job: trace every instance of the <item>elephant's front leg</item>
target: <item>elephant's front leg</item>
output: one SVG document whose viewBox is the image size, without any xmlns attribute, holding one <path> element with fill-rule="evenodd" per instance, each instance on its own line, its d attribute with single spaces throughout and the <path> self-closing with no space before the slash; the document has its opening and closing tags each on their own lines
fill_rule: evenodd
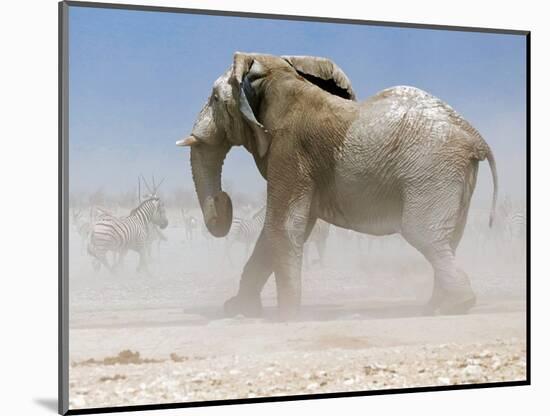
<svg viewBox="0 0 550 416">
<path fill-rule="evenodd" d="M 301 275 L 304 244 L 314 222 L 310 217 L 311 192 L 304 191 L 295 195 L 279 194 L 279 199 L 274 192 L 272 203 L 268 203 L 266 225 L 273 254 L 273 264 L 276 282 L 278 304 L 281 318 L 286 319 L 293 317 L 298 313 L 301 302 Z"/>
<path fill-rule="evenodd" d="M 234 316 L 240 314 L 251 317 L 255 317 L 260 316 L 262 311 L 261 296 L 261 292 L 268 278 L 273 272 L 272 256 L 270 247 L 266 232 L 264 227 L 257 241 L 253 251 L 244 268 L 241 278 L 238 294 L 227 301 L 224 306 L 225 314 L 229 316 Z"/>
</svg>

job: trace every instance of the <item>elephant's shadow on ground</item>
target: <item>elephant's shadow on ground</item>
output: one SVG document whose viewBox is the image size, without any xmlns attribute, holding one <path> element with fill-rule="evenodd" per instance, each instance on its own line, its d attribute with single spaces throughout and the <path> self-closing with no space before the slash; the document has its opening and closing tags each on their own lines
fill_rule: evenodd
<svg viewBox="0 0 550 416">
<path fill-rule="evenodd" d="M 383 301 L 348 304 L 307 304 L 302 306 L 298 315 L 291 321 L 300 322 L 306 322 L 363 319 L 361 320 L 376 319 L 389 319 L 423 317 L 435 316 L 427 306 L 426 302 L 401 300 L 399 301 Z M 515 312 L 524 310 L 524 305 L 521 301 L 506 299 L 485 299 L 478 302 L 467 314 L 487 314 L 507 312 Z M 214 306 L 205 306 L 186 309 L 186 313 L 199 316 L 207 321 L 213 321 L 227 319 L 222 307 Z M 235 321 L 252 322 L 282 322 L 276 306 L 268 306 L 263 308 L 262 316 L 253 320 L 240 316 L 230 318 Z"/>
<path fill-rule="evenodd" d="M 382 305 L 370 305 L 366 304 L 362 305 L 324 304 L 317 304 L 303 305 L 300 310 L 297 316 L 291 320 L 304 322 L 311 321 L 324 321 L 341 320 L 364 319 L 385 319 L 426 316 L 426 310 L 425 304 L 416 302 L 402 303 L 390 303 Z M 229 318 L 224 313 L 223 309 L 219 307 L 207 306 L 187 309 L 184 311 L 187 313 L 200 316 L 210 321 L 225 319 Z M 264 307 L 262 316 L 257 319 L 266 322 L 281 322 L 277 307 L 273 306 Z M 240 316 L 231 319 L 245 321 L 248 319 Z"/>
</svg>

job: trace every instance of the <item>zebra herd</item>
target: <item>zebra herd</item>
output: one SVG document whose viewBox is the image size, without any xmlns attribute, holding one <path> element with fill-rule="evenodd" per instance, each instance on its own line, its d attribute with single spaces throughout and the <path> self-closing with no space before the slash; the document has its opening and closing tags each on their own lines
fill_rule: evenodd
<svg viewBox="0 0 550 416">
<path fill-rule="evenodd" d="M 152 188 L 145 182 L 149 193 L 142 198 L 139 191 L 138 204 L 128 215 L 121 216 L 116 213 L 97 206 L 91 207 L 88 220 L 82 209 L 73 208 L 72 219 L 74 228 L 81 241 L 81 253 L 87 252 L 92 258 L 92 265 L 95 270 L 100 270 L 102 266 L 110 271 L 120 270 L 128 250 L 136 251 L 139 256 L 138 271 L 149 273 L 148 264 L 152 256 L 152 249 L 156 243 L 158 257 L 160 244 L 167 240 L 162 230 L 168 225 L 164 203 L 157 195 L 158 186 L 153 181 Z M 518 249 L 525 244 L 527 228 L 527 219 L 525 210 L 514 206 L 506 198 L 497 211 L 496 226 L 488 233 L 476 233 L 477 228 L 475 217 L 470 220 L 470 228 L 477 237 L 477 247 L 481 250 L 489 243 L 500 251 L 512 249 L 515 260 L 520 260 L 524 250 Z M 235 216 L 230 232 L 225 240 L 225 255 L 230 264 L 234 264 L 232 256 L 237 245 L 244 246 L 244 259 L 248 258 L 252 248 L 260 233 L 265 221 L 265 205 L 255 212 L 248 210 L 249 214 Z M 331 233 L 329 224 L 319 220 L 311 232 L 304 249 L 304 266 L 318 263 L 323 266 L 328 237 Z M 334 233 L 334 238 L 344 238 L 347 243 L 355 244 L 357 250 L 368 257 L 377 256 L 387 244 L 390 249 L 398 247 L 386 237 L 384 239 L 366 236 L 349 231 L 344 235 L 342 229 Z M 182 222 L 186 241 L 190 242 L 201 235 L 210 247 L 211 238 L 200 220 L 181 208 Z M 310 251 L 315 248 L 317 252 L 317 259 L 312 263 Z"/>
<path fill-rule="evenodd" d="M 227 237 L 225 249 L 226 251 L 226 255 L 231 263 L 233 263 L 231 254 L 232 250 L 236 243 L 245 245 L 245 256 L 248 257 L 251 245 L 254 244 L 260 233 L 265 219 L 265 207 L 262 207 L 261 209 L 249 217 L 234 217 L 229 234 Z"/>
<path fill-rule="evenodd" d="M 509 259 L 523 264 L 526 254 L 527 225 L 527 216 L 525 210 L 513 206 L 509 200 L 505 199 L 497 212 L 496 221 L 496 229 L 492 237 L 498 250 L 503 252 L 507 251 Z"/>
<path fill-rule="evenodd" d="M 506 232 L 511 238 L 516 239 L 524 239 L 526 236 L 527 225 L 527 221 L 526 216 L 524 212 L 514 212 L 509 214 L 505 221 L 506 227 Z"/>
<path fill-rule="evenodd" d="M 88 248 L 88 253 L 96 259 L 106 268 L 112 270 L 121 265 L 128 250 L 135 250 L 139 255 L 139 262 L 138 271 L 144 271 L 148 274 L 148 261 L 152 224 L 164 229 L 168 225 L 163 202 L 157 196 L 151 196 L 143 202 L 126 217 L 120 218 L 112 216 L 103 218 L 95 223 L 90 234 Z M 110 265 L 107 259 L 107 252 L 116 253 L 117 257 L 116 263 Z"/>
<path fill-rule="evenodd" d="M 248 258 L 251 246 L 255 243 L 262 229 L 265 219 L 265 206 L 264 206 L 248 217 L 235 217 L 226 240 L 226 255 L 231 263 L 233 263 L 232 256 L 232 250 L 236 243 L 244 245 L 245 249 L 245 257 Z M 317 262 L 322 265 L 329 232 L 329 224 L 323 221 L 319 220 L 311 232 L 304 249 L 304 264 L 309 264 L 309 249 L 313 244 L 317 250 L 318 256 Z"/>
<path fill-rule="evenodd" d="M 92 207 L 90 211 L 90 221 L 84 221 L 81 210 L 73 210 L 73 223 L 81 239 L 81 252 L 85 244 L 88 254 L 93 258 L 92 265 L 97 272 L 102 266 L 111 271 L 115 271 L 120 268 L 128 251 L 132 250 L 138 253 L 139 257 L 138 271 L 142 271 L 149 274 L 148 261 L 150 257 L 153 244 L 157 241 L 157 248 L 161 241 L 166 241 L 166 237 L 161 230 L 166 228 L 168 224 L 164 202 L 156 195 L 160 184 L 156 184 L 153 177 L 153 187 L 151 188 L 143 177 L 149 193 L 141 198 L 141 179 L 138 188 L 139 205 L 126 216 L 118 216 L 111 212 L 99 207 Z M 112 258 L 109 262 L 108 253 L 112 253 Z"/>
</svg>

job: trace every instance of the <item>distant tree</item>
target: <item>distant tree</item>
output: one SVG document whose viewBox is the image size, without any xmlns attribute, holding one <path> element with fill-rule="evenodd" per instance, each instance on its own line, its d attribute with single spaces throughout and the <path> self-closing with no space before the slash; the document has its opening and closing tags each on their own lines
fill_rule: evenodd
<svg viewBox="0 0 550 416">
<path fill-rule="evenodd" d="M 120 193 L 116 196 L 115 201 L 117 205 L 126 209 L 133 209 L 139 204 L 137 192 L 136 190 L 128 190 Z"/>
<path fill-rule="evenodd" d="M 198 207 L 198 203 L 197 198 L 195 192 L 186 188 L 176 188 L 167 202 L 168 203 L 176 208 L 181 209 L 187 210 L 194 209 Z"/>
<path fill-rule="evenodd" d="M 222 181 L 223 189 L 229 194 L 233 194 L 234 190 L 233 182 L 231 180 L 227 179 L 224 179 L 222 176 Z"/>
<path fill-rule="evenodd" d="M 87 204 L 87 196 L 85 193 L 81 192 L 70 192 L 69 195 L 69 206 L 72 208 L 77 208 L 81 209 L 85 207 Z"/>
<path fill-rule="evenodd" d="M 100 188 L 90 194 L 88 198 L 88 201 L 90 206 L 94 206 L 98 205 L 101 206 L 105 206 L 107 203 L 107 198 L 105 193 L 103 189 L 101 188 Z"/>
</svg>

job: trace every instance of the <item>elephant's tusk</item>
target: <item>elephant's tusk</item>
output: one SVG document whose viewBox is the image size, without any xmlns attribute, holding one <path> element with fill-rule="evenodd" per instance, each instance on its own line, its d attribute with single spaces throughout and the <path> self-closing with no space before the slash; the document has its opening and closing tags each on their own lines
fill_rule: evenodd
<svg viewBox="0 0 550 416">
<path fill-rule="evenodd" d="M 192 135 L 182 139 L 178 140 L 176 143 L 177 146 L 192 146 L 200 142 L 193 136 Z"/>
</svg>

